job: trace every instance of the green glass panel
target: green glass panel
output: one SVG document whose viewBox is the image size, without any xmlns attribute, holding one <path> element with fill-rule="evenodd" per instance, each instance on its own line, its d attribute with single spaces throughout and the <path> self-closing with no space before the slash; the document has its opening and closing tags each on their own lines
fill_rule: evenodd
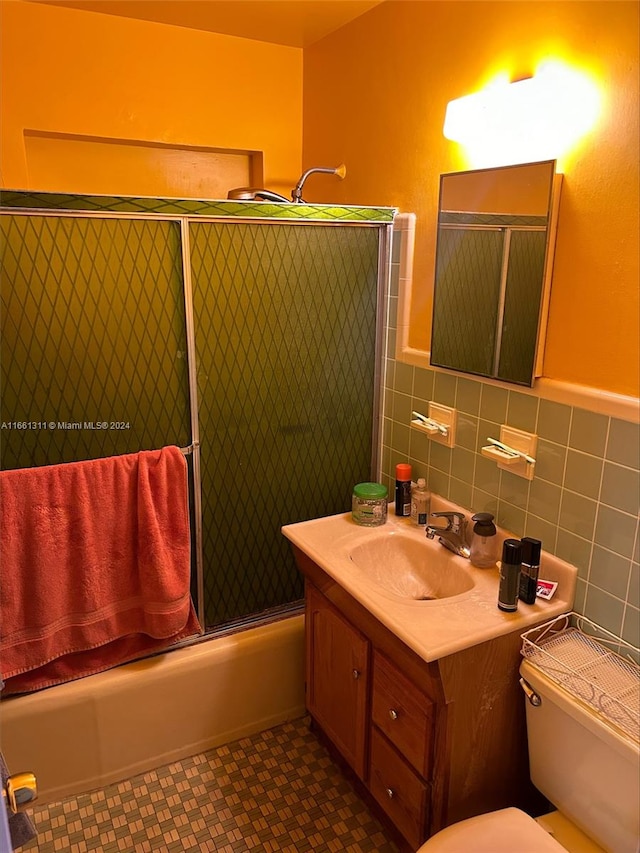
<svg viewBox="0 0 640 853">
<path fill-rule="evenodd" d="M 196 223 L 190 226 L 194 312 L 196 320 L 200 433 L 202 449 L 203 548 L 206 626 L 218 625 L 302 598 L 303 586 L 288 543 L 280 533 L 282 524 L 349 510 L 353 485 L 371 477 L 379 229 L 339 226 Z"/>
<path fill-rule="evenodd" d="M 533 381 L 534 366 L 543 282 L 547 233 L 540 231 L 513 231 L 511 235 L 500 355 L 497 376 L 518 383 L 530 386 Z"/>
<path fill-rule="evenodd" d="M 1 368 L 1 467 L 7 469 L 88 459 L 160 447 L 169 444 L 185 445 L 191 441 L 179 225 L 169 222 L 129 219 L 6 214 L 1 216 L 0 294 L 2 311 Z"/>
<path fill-rule="evenodd" d="M 462 227 L 439 227 L 438 238 L 434 314 L 438 319 L 433 328 L 431 351 L 431 364 L 488 376 L 492 375 L 496 336 L 496 328 L 504 236 L 502 231 L 469 229 Z"/>
</svg>

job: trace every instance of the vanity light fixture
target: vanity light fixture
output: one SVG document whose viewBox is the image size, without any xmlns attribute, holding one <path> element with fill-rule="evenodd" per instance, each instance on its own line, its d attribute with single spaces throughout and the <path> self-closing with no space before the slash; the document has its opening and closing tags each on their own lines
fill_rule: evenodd
<svg viewBox="0 0 640 853">
<path fill-rule="evenodd" d="M 475 166 L 486 165 L 503 165 L 551 158 L 555 159 L 566 153 L 576 141 L 594 125 L 600 110 L 600 96 L 597 88 L 587 76 L 568 66 L 558 62 L 547 62 L 539 67 L 534 76 L 512 82 L 503 76 L 479 92 L 450 101 L 447 107 L 443 132 L 445 137 L 464 145 Z"/>
</svg>

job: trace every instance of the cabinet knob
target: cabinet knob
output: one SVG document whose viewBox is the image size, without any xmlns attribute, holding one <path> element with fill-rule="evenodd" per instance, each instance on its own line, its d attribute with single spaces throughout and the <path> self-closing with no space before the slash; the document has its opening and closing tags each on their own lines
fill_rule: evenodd
<svg viewBox="0 0 640 853">
<path fill-rule="evenodd" d="M 353 672 L 352 672 L 354 680 L 360 679 L 359 678 L 361 674 L 359 670 L 355 669 L 353 669 Z"/>
<path fill-rule="evenodd" d="M 386 792 L 389 798 L 392 799 L 395 795 L 395 793 L 393 789 L 391 788 L 386 788 Z"/>
<path fill-rule="evenodd" d="M 390 709 L 389 712 L 389 717 L 393 720 L 397 720 L 398 718 L 398 712 L 394 709 Z"/>
</svg>

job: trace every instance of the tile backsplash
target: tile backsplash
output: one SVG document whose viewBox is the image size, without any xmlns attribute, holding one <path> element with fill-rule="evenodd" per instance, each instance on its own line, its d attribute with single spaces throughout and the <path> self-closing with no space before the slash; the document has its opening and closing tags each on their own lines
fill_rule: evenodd
<svg viewBox="0 0 640 853">
<path fill-rule="evenodd" d="M 393 281 L 389 303 L 384 385 L 381 478 L 393 495 L 396 462 L 411 462 L 414 480 L 423 475 L 432 491 L 474 512 L 487 511 L 494 513 L 498 524 L 519 537 L 526 535 L 541 539 L 545 549 L 579 568 L 575 610 L 637 647 L 640 643 L 640 552 L 638 515 L 640 502 L 640 425 L 541 398 L 513 387 L 493 385 L 473 376 L 466 377 L 414 366 L 395 360 L 397 293 Z M 499 437 L 501 423 L 538 434 L 535 477 L 531 482 L 502 469 L 479 453 L 488 436 Z M 427 435 L 409 427 L 412 410 L 426 413 L 429 400 L 457 408 L 458 417 L 456 445 L 452 450 L 431 441 Z"/>
</svg>

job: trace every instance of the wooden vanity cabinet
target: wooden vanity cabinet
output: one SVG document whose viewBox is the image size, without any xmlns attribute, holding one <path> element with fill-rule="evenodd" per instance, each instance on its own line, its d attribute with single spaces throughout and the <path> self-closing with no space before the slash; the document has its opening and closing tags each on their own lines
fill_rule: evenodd
<svg viewBox="0 0 640 853">
<path fill-rule="evenodd" d="M 543 806 L 529 779 L 524 701 L 519 685 L 520 635 L 517 631 L 430 663 L 421 659 L 307 556 L 294 546 L 295 559 L 306 580 L 306 704 L 314 725 L 355 774 L 362 792 L 396 833 L 402 851 L 414 851 L 431 835 L 451 823 L 485 812 L 514 805 L 535 814 Z"/>
</svg>

